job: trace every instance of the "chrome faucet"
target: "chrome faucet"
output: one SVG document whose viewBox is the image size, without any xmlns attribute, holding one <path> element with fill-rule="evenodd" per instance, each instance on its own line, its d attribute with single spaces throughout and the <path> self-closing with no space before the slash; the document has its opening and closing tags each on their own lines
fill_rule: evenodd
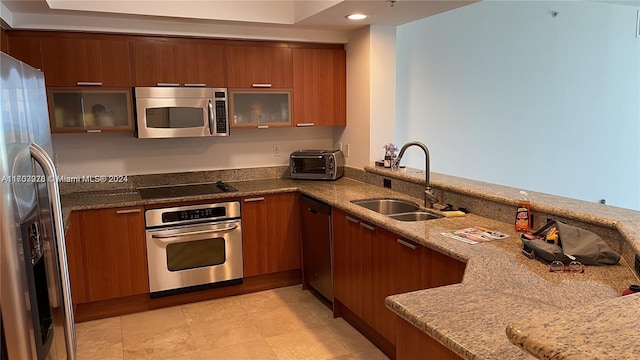
<svg viewBox="0 0 640 360">
<path fill-rule="evenodd" d="M 425 155 L 425 174 L 426 172 L 425 181 L 426 182 L 425 189 L 424 206 L 427 208 L 432 208 L 434 204 L 438 202 L 438 200 L 435 195 L 431 186 L 430 185 L 430 160 L 429 153 L 428 149 L 426 145 L 420 142 L 414 141 L 407 143 L 402 147 L 398 156 L 395 160 L 392 165 L 392 170 L 399 170 L 400 162 L 406 150 L 411 146 L 415 146 L 419 147 L 424 151 Z"/>
</svg>

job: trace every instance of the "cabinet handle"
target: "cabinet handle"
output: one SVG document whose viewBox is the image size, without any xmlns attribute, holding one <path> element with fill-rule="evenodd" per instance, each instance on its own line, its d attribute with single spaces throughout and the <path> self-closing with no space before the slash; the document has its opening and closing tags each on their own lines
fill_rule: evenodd
<svg viewBox="0 0 640 360">
<path fill-rule="evenodd" d="M 141 211 L 141 209 L 129 209 L 125 210 L 118 210 L 117 209 L 116 214 L 123 214 L 140 213 Z"/>
<path fill-rule="evenodd" d="M 162 87 L 177 87 L 180 85 L 177 83 L 157 83 L 157 86 Z"/>
<path fill-rule="evenodd" d="M 262 201 L 266 198 L 262 197 L 258 197 L 254 198 L 248 198 L 244 199 L 244 202 L 253 202 Z"/>
<path fill-rule="evenodd" d="M 359 223 L 359 220 L 356 219 L 349 216 L 345 216 L 346 219 L 351 222 L 356 224 Z"/>
<path fill-rule="evenodd" d="M 75 84 L 77 84 L 77 86 L 102 86 L 103 83 L 101 82 L 89 82 L 79 81 Z"/>
<path fill-rule="evenodd" d="M 365 228 L 371 231 L 374 231 L 375 229 L 374 227 L 364 223 L 360 222 L 360 225 Z"/>
<path fill-rule="evenodd" d="M 397 239 L 397 241 L 398 243 L 407 247 L 413 250 L 417 249 L 416 248 L 416 246 L 406 241 L 399 239 Z"/>
<path fill-rule="evenodd" d="M 89 129 L 85 131 L 88 133 L 100 133 L 103 131 L 100 129 Z"/>
<path fill-rule="evenodd" d="M 252 86 L 254 88 L 271 88 L 272 86 L 272 84 L 268 83 L 253 83 Z"/>
<path fill-rule="evenodd" d="M 258 125 L 257 128 L 260 129 L 268 129 L 269 127 L 269 125 Z"/>
<path fill-rule="evenodd" d="M 315 126 L 315 123 L 300 123 L 295 125 L 298 127 L 311 127 Z"/>
<path fill-rule="evenodd" d="M 184 86 L 187 87 L 206 87 L 206 84 L 202 83 L 185 83 Z"/>
</svg>

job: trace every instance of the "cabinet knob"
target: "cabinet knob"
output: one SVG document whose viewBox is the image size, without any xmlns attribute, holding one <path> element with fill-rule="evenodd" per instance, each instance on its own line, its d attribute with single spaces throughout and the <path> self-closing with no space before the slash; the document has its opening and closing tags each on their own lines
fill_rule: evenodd
<svg viewBox="0 0 640 360">
<path fill-rule="evenodd" d="M 179 84 L 177 83 L 157 83 L 156 85 L 160 87 L 179 87 Z"/>
<path fill-rule="evenodd" d="M 206 84 L 202 83 L 185 83 L 184 86 L 187 87 L 206 87 Z"/>
<path fill-rule="evenodd" d="M 268 129 L 269 127 L 269 125 L 258 125 L 257 128 L 260 129 Z"/>
<path fill-rule="evenodd" d="M 295 125 L 298 127 L 311 127 L 315 126 L 315 123 L 300 123 Z"/>
<path fill-rule="evenodd" d="M 272 86 L 272 84 L 268 83 L 253 83 L 252 86 L 254 88 L 271 88 Z"/>
<path fill-rule="evenodd" d="M 253 202 L 262 201 L 266 198 L 262 197 L 258 197 L 254 198 L 248 198 L 244 199 L 244 202 Z"/>
</svg>

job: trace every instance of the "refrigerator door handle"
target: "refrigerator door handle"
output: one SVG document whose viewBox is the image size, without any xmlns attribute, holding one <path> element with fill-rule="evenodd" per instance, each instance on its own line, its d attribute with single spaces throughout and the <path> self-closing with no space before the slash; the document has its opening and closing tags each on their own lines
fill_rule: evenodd
<svg viewBox="0 0 640 360">
<path fill-rule="evenodd" d="M 61 287 L 63 304 L 64 332 L 65 343 L 67 352 L 67 360 L 76 360 L 76 342 L 73 313 L 66 249 L 64 234 L 64 227 L 61 207 L 59 199 L 59 190 L 57 180 L 54 180 L 58 178 L 53 161 L 44 149 L 35 143 L 30 143 L 30 153 L 34 160 L 40 164 L 44 171 L 47 180 L 47 187 L 49 195 L 53 217 L 53 224 L 55 241 L 57 246 L 57 253 L 60 272 Z"/>
</svg>

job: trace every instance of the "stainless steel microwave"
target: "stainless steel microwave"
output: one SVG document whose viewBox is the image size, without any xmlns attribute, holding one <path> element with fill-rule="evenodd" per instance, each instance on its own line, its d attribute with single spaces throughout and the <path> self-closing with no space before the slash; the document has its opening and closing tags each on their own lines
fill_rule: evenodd
<svg viewBox="0 0 640 360">
<path fill-rule="evenodd" d="M 292 179 L 327 180 L 336 180 L 343 176 L 344 172 L 345 159 L 342 151 L 338 150 L 302 150 L 291 153 L 290 158 L 290 174 Z"/>
<path fill-rule="evenodd" d="M 134 87 L 136 115 L 136 137 L 141 138 L 165 138 L 186 137 L 229 136 L 227 88 L 196 88 L 174 87 Z"/>
</svg>

